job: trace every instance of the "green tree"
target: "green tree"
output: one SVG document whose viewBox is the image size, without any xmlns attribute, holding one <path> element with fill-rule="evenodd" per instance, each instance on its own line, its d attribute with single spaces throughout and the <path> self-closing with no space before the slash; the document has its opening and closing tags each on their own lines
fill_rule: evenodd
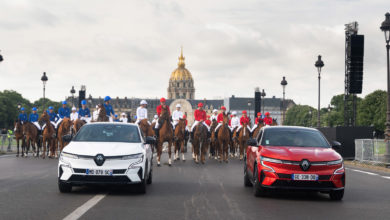
<svg viewBox="0 0 390 220">
<path fill-rule="evenodd" d="M 284 122 L 285 125 L 303 126 L 310 127 L 314 125 L 315 123 L 315 115 L 317 115 L 317 111 L 313 108 L 307 105 L 296 105 L 286 111 L 286 118 Z"/>
<path fill-rule="evenodd" d="M 61 102 L 56 102 L 51 100 L 47 98 L 46 97 L 44 101 L 43 98 L 39 98 L 41 99 L 35 101 L 33 104 L 34 106 L 38 108 L 38 113 L 42 113 L 44 108 L 46 109 L 50 106 L 54 106 L 53 107 L 57 113 L 58 110 L 61 106 Z"/>
<path fill-rule="evenodd" d="M 359 105 L 357 119 L 358 125 L 370 126 L 374 125 L 375 129 L 383 131 L 385 130 L 386 115 L 387 107 L 387 95 L 386 91 L 381 90 L 377 90 L 367 95 L 364 99 Z"/>
<path fill-rule="evenodd" d="M 18 105 L 19 104 L 26 109 L 26 113 L 28 114 L 31 112 L 31 108 L 32 104 L 20 94 L 15 91 L 8 90 L 4 90 L 2 93 L 0 90 L 0 126 L 2 127 L 6 127 L 10 128 L 13 127 L 13 124 L 17 118 L 19 114 Z"/>
</svg>

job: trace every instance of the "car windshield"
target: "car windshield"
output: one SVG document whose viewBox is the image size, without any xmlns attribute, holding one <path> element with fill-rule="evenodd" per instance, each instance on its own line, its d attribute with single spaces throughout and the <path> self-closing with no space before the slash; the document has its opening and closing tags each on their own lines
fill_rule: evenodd
<svg viewBox="0 0 390 220">
<path fill-rule="evenodd" d="M 330 147 L 327 141 L 319 131 L 312 130 L 296 129 L 268 129 L 264 131 L 264 135 L 262 139 L 262 143 L 260 143 L 264 146 L 286 146 L 307 147 L 322 147 L 326 148 Z"/>
<path fill-rule="evenodd" d="M 131 126 L 118 124 L 112 125 L 114 124 L 95 124 L 83 126 L 77 134 L 72 141 L 93 142 L 121 142 L 136 143 L 140 143 L 141 140 L 137 126 Z"/>
</svg>

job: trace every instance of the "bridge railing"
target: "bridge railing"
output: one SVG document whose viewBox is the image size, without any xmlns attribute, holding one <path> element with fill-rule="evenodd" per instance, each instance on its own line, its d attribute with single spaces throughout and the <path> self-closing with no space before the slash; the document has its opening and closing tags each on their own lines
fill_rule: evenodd
<svg viewBox="0 0 390 220">
<path fill-rule="evenodd" d="M 377 163 L 383 163 L 384 156 L 386 148 L 386 143 L 384 139 L 355 139 L 355 160 L 360 162 Z"/>
</svg>

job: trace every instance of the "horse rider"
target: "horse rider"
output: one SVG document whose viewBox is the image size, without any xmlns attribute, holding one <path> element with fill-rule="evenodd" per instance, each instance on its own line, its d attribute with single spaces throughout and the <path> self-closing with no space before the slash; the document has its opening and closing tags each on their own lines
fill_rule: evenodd
<svg viewBox="0 0 390 220">
<path fill-rule="evenodd" d="M 111 123 L 112 122 L 115 115 L 113 108 L 110 103 L 111 98 L 110 96 L 106 96 L 104 99 L 104 103 L 103 105 L 106 111 L 106 115 L 109 119 Z"/>
<path fill-rule="evenodd" d="M 203 125 L 205 125 L 208 131 L 207 134 L 207 138 L 209 138 L 211 136 L 210 131 L 210 127 L 205 123 L 206 119 L 206 113 L 203 109 L 203 103 L 198 103 L 198 109 L 195 110 L 194 115 L 195 122 L 193 124 L 190 131 L 191 135 L 191 140 L 193 140 L 194 136 L 194 131 L 193 131 L 195 127 L 196 126 L 200 123 L 199 122 L 203 123 Z"/>
<path fill-rule="evenodd" d="M 146 119 L 148 119 L 147 114 L 147 104 L 146 100 L 142 100 L 140 103 L 140 105 L 137 109 L 136 112 L 137 119 L 135 123 L 138 124 L 141 120 Z M 150 124 L 149 120 L 148 123 Z"/>
<path fill-rule="evenodd" d="M 264 120 L 264 124 L 267 125 L 272 125 L 273 120 L 271 116 L 270 118 L 270 114 L 271 113 L 267 112 L 266 111 L 264 119 L 262 120 Z"/>
<path fill-rule="evenodd" d="M 79 118 L 79 112 L 78 114 L 77 110 L 75 106 L 72 107 L 72 112 L 70 114 L 70 120 L 74 122 L 75 121 Z"/>
<path fill-rule="evenodd" d="M 59 108 L 58 111 L 59 120 L 56 123 L 55 129 L 56 128 L 58 128 L 64 118 L 70 118 L 70 110 L 67 106 L 67 101 L 63 101 L 62 103 L 62 107 Z"/>
<path fill-rule="evenodd" d="M 182 111 L 179 109 L 181 109 L 181 105 L 179 104 L 176 105 L 176 109 L 177 110 L 173 111 L 172 115 L 172 119 L 173 121 L 172 123 L 174 130 L 176 126 L 181 118 L 183 118 L 183 114 L 184 115 Z"/>
<path fill-rule="evenodd" d="M 25 109 L 23 106 L 20 110 L 21 112 L 18 117 L 18 119 L 22 124 L 28 121 L 28 118 L 26 112 L 25 114 Z"/>
<path fill-rule="evenodd" d="M 36 126 L 39 132 L 41 131 L 41 127 L 38 122 L 39 116 L 37 113 L 37 108 L 35 107 L 32 108 L 32 112 L 29 116 L 29 122 L 30 122 Z"/>
<path fill-rule="evenodd" d="M 247 112 L 245 109 L 243 112 L 242 110 L 242 115 L 240 119 L 240 124 L 238 128 L 237 129 L 236 133 L 236 137 L 238 137 L 240 130 L 245 122 L 247 124 L 247 128 L 248 128 L 250 133 L 251 129 L 249 125 L 250 121 L 250 120 L 247 116 Z"/>
<path fill-rule="evenodd" d="M 235 111 L 232 112 L 231 125 L 231 132 L 233 133 L 236 128 L 239 127 L 240 123 L 240 119 L 237 116 L 237 112 Z"/>
<path fill-rule="evenodd" d="M 120 122 L 120 121 L 117 114 L 115 114 L 114 117 L 113 122 Z"/>
<path fill-rule="evenodd" d="M 211 124 L 210 115 L 207 115 L 207 118 L 205 122 L 210 128 Z"/>
<path fill-rule="evenodd" d="M 221 106 L 220 111 L 221 109 L 221 113 L 218 114 L 217 118 L 217 122 L 218 124 L 216 128 L 215 129 L 216 134 L 218 134 L 219 128 L 221 125 L 222 127 L 223 118 L 225 114 L 226 116 L 226 108 L 225 106 Z"/>
<path fill-rule="evenodd" d="M 84 122 L 89 123 L 91 120 L 91 116 L 90 109 L 85 105 L 87 104 L 86 100 L 82 100 L 81 103 L 82 107 L 79 109 L 78 114 L 81 120 L 86 121 Z"/>
<path fill-rule="evenodd" d="M 49 106 L 48 109 L 47 114 L 48 112 L 50 123 L 54 126 L 52 127 L 56 128 L 56 123 L 59 119 L 58 115 L 54 112 L 54 108 L 51 106 Z M 46 125 L 45 123 L 42 127 L 42 129 L 43 131 Z"/>
<path fill-rule="evenodd" d="M 121 115 L 120 122 L 127 123 L 128 123 L 128 118 L 127 118 L 125 113 L 122 113 Z"/>
<path fill-rule="evenodd" d="M 166 100 L 164 97 L 160 99 L 160 106 L 159 104 L 156 108 L 156 110 L 158 117 L 159 118 L 161 114 L 163 106 L 164 107 L 166 107 L 167 112 L 168 110 L 169 117 L 170 115 L 170 111 L 169 106 L 166 105 Z M 159 135 L 159 123 L 157 119 L 155 127 L 155 133 L 158 138 Z"/>
<path fill-rule="evenodd" d="M 264 121 L 263 121 L 261 112 L 259 112 L 258 111 L 257 116 L 255 119 L 255 124 L 251 130 L 252 133 L 259 125 L 263 125 L 264 123 Z"/>
<path fill-rule="evenodd" d="M 154 115 L 154 118 L 151 123 L 157 123 L 158 119 L 158 115 Z"/>
<path fill-rule="evenodd" d="M 218 114 L 218 110 L 216 108 L 215 110 L 214 108 L 213 113 L 210 118 L 211 122 L 212 121 L 216 120 L 217 121 Z"/>
</svg>

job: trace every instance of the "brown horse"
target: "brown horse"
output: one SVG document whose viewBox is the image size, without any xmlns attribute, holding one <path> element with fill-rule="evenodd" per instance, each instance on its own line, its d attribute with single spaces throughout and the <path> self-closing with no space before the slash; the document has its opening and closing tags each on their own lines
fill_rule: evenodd
<svg viewBox="0 0 390 220">
<path fill-rule="evenodd" d="M 205 162 L 205 156 L 207 152 L 208 146 L 207 129 L 205 125 L 201 122 L 199 122 L 194 129 L 193 152 L 194 150 L 195 159 L 195 163 L 199 163 L 199 154 L 200 156 L 200 160 L 203 165 Z"/>
<path fill-rule="evenodd" d="M 56 132 L 54 127 L 51 123 L 49 119 L 49 116 L 46 111 L 41 115 L 41 117 L 39 121 L 43 121 L 45 124 L 46 125 L 42 132 L 42 144 L 43 150 L 41 155 L 44 160 L 47 147 L 50 149 L 50 153 L 49 157 L 52 158 L 56 153 L 56 138 L 55 136 Z"/>
<path fill-rule="evenodd" d="M 226 162 L 227 164 L 228 160 L 228 146 L 230 142 L 230 136 L 228 124 L 228 115 L 224 114 L 223 117 L 222 125 L 219 129 L 218 134 L 218 153 L 219 161 L 222 162 L 222 160 Z"/>
<path fill-rule="evenodd" d="M 15 135 L 14 139 L 16 140 L 17 144 L 17 152 L 16 157 L 19 157 L 19 146 L 20 146 L 19 142 L 22 141 L 21 149 L 22 148 L 21 156 L 24 157 L 25 143 L 25 137 L 23 133 L 23 128 L 22 124 L 19 119 L 18 121 L 15 122 L 14 127 L 14 135 Z"/>
<path fill-rule="evenodd" d="M 73 128 L 73 134 L 75 134 L 80 130 L 82 126 L 86 124 L 86 122 L 82 120 L 78 119 L 76 119 L 73 123 L 72 130 Z"/>
<path fill-rule="evenodd" d="M 142 119 L 144 120 L 139 121 L 139 126 L 145 137 L 151 136 L 155 136 L 155 133 L 152 126 L 149 123 L 147 119 Z"/>
<path fill-rule="evenodd" d="M 253 134 L 252 137 L 255 138 L 257 137 L 261 129 L 264 125 L 265 124 L 261 123 L 254 129 L 256 130 L 253 130 Z"/>
<path fill-rule="evenodd" d="M 31 144 L 31 147 L 33 151 L 33 156 L 38 156 L 39 154 L 39 145 L 38 147 L 39 142 L 38 130 L 36 126 L 32 123 L 28 122 L 25 122 L 23 125 L 23 132 L 25 136 L 26 140 L 25 139 L 26 147 L 26 157 L 27 155 Z M 35 147 L 36 145 L 37 147 Z"/>
<path fill-rule="evenodd" d="M 239 133 L 238 141 L 239 151 L 239 155 L 240 160 L 242 160 L 245 153 L 246 152 L 244 152 L 247 147 L 247 140 L 249 139 L 250 135 L 250 131 L 247 127 L 248 125 L 247 123 L 243 123 Z"/>
<path fill-rule="evenodd" d="M 218 150 L 217 152 L 218 146 L 218 141 L 216 137 L 217 135 L 215 133 L 215 128 L 216 128 L 218 124 L 216 120 L 213 120 L 211 125 L 210 127 L 210 131 L 212 131 L 211 137 L 210 148 L 209 157 L 210 159 L 213 155 L 217 160 Z"/>
<path fill-rule="evenodd" d="M 63 140 L 63 136 L 68 134 L 72 135 L 72 129 L 73 122 L 68 118 L 64 118 L 61 123 L 59 127 L 58 128 L 58 134 L 57 139 L 59 142 L 59 149 L 61 153 L 63 149 L 68 143 Z M 57 155 L 56 156 L 57 158 Z"/>
<path fill-rule="evenodd" d="M 168 152 L 169 158 L 168 163 L 170 167 L 171 165 L 171 149 L 173 141 L 174 132 L 173 131 L 172 125 L 170 121 L 170 114 L 165 105 L 164 107 L 163 105 L 161 114 L 159 120 L 159 128 L 160 126 L 159 132 L 159 136 L 157 140 L 157 165 L 160 166 L 160 162 L 162 151 L 163 144 L 164 142 L 168 142 Z"/>
<path fill-rule="evenodd" d="M 98 104 L 98 115 L 97 122 L 107 122 L 109 121 L 109 117 L 106 114 L 106 110 L 103 104 Z"/>
<path fill-rule="evenodd" d="M 182 160 L 185 161 L 184 149 L 185 137 L 185 130 L 186 126 L 185 119 L 179 119 L 179 121 L 175 128 L 175 129 L 174 133 L 176 138 L 174 141 L 174 146 L 175 146 L 174 150 L 175 156 L 174 155 L 174 160 L 180 160 L 179 153 L 179 149 L 182 155 Z"/>
</svg>

